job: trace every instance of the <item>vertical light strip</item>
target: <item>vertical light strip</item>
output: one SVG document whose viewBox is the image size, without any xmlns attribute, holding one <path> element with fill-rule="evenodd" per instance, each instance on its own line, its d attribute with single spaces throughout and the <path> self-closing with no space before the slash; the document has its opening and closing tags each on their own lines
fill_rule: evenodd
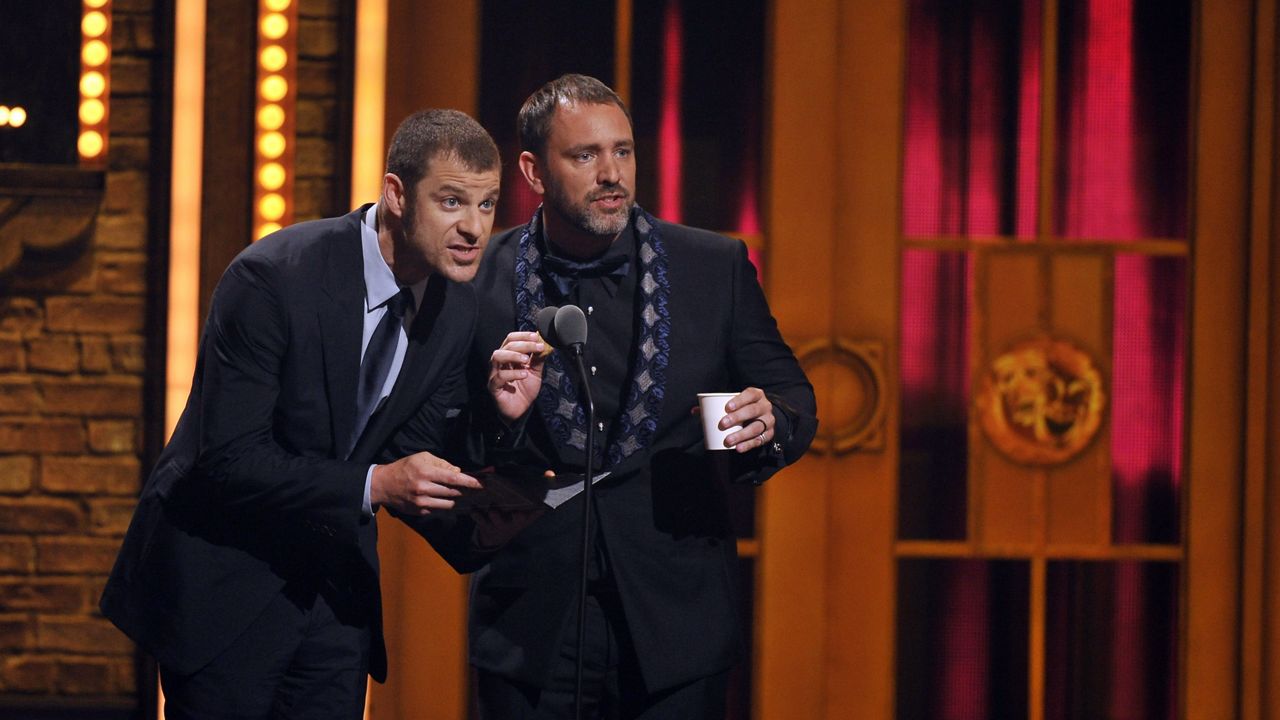
<svg viewBox="0 0 1280 720">
<path fill-rule="evenodd" d="M 680 0 L 668 0 L 663 19 L 662 83 L 658 138 L 658 216 L 670 222 L 678 223 L 682 221 L 682 126 L 681 122 L 682 102 L 683 23 Z"/>
<path fill-rule="evenodd" d="M 77 146 L 81 167 L 94 169 L 105 168 L 110 82 L 111 12 L 110 0 L 84 0 L 82 4 L 81 37 L 81 57 L 79 117 L 79 130 Z"/>
<path fill-rule="evenodd" d="M 630 105 L 631 55 L 633 12 L 632 0 L 616 0 L 615 7 L 615 47 L 614 90 L 625 104 Z"/>
<path fill-rule="evenodd" d="M 388 0 L 356 0 L 355 61 L 352 104 L 353 108 L 351 147 L 351 192 L 350 205 L 354 208 L 379 196 L 385 167 L 384 137 L 385 133 L 387 28 Z M 366 687 L 364 719 L 370 720 L 373 714 L 372 687 L 369 683 Z"/>
<path fill-rule="evenodd" d="M 175 11 L 174 68 L 171 188 L 170 249 L 169 269 L 165 436 L 170 437 L 185 404 L 194 372 L 198 337 L 204 84 L 205 40 L 205 0 L 178 0 Z"/>
<path fill-rule="evenodd" d="M 356 16 L 355 67 L 351 148 L 351 207 L 355 208 L 379 195 L 385 167 L 384 154 L 386 87 L 386 60 L 388 0 L 357 0 Z"/>
<path fill-rule="evenodd" d="M 255 126 L 254 204 L 253 215 L 254 238 L 258 239 L 292 222 L 294 211 L 293 195 L 297 90 L 297 3 L 293 0 L 259 0 L 258 42 Z"/>
<path fill-rule="evenodd" d="M 172 122 L 170 231 L 165 410 L 165 440 L 169 439 L 186 403 L 195 366 L 198 341 L 199 292 L 205 44 L 205 0 L 177 0 L 175 10 L 173 113 Z M 157 720 L 164 719 L 164 697 L 158 685 Z"/>
</svg>

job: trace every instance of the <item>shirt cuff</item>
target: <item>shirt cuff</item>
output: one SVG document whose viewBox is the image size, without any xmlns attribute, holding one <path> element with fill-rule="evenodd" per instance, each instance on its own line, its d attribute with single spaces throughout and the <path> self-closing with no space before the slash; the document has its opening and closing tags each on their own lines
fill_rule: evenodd
<svg viewBox="0 0 1280 720">
<path fill-rule="evenodd" d="M 368 518 L 372 518 L 374 514 L 374 509 L 371 503 L 371 484 L 373 471 L 376 465 L 370 465 L 366 474 L 363 497 L 362 508 L 364 517 Z"/>
</svg>

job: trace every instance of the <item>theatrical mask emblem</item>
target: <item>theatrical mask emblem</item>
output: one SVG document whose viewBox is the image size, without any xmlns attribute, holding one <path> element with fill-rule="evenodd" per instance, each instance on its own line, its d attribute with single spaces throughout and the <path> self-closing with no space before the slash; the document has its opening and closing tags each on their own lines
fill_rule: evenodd
<svg viewBox="0 0 1280 720">
<path fill-rule="evenodd" d="M 1092 439 L 1100 426 L 1105 399 L 1100 375 L 1089 356 L 1065 341 L 1044 338 L 1018 343 L 994 360 L 982 380 L 982 386 L 976 400 L 981 425 L 990 442 L 1005 455 L 1018 462 L 1041 465 L 1062 463 L 1078 454 Z"/>
</svg>

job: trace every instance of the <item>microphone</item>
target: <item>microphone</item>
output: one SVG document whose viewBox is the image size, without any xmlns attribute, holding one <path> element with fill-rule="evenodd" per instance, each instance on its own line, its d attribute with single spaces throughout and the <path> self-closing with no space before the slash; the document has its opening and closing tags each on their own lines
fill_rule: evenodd
<svg viewBox="0 0 1280 720">
<path fill-rule="evenodd" d="M 587 419 L 585 450 L 585 470 L 583 477 L 581 532 L 580 583 L 578 590 L 577 639 L 574 704 L 576 719 L 583 719 L 583 655 L 586 626 L 586 610 L 588 571 L 590 566 L 592 540 L 591 525 L 592 492 L 595 470 L 595 410 L 590 387 L 590 377 L 586 370 L 583 355 L 588 329 L 586 316 L 577 305 L 566 305 L 561 307 L 544 307 L 535 316 L 535 323 L 543 339 L 552 346 L 568 349 L 574 360 L 585 402 Z"/>
<path fill-rule="evenodd" d="M 554 346 L 559 344 L 552 341 L 554 333 L 554 319 L 559 308 L 552 306 L 547 306 L 538 311 L 535 316 L 535 324 L 539 333 L 546 342 Z"/>
<path fill-rule="evenodd" d="M 586 344 L 588 328 L 585 314 L 577 305 L 567 305 L 561 307 L 556 311 L 552 325 L 556 338 L 553 344 L 560 346 L 567 346 L 575 348 L 577 352 L 581 353 L 581 347 Z"/>
<path fill-rule="evenodd" d="M 572 349 L 576 353 L 581 354 L 582 346 L 586 344 L 588 328 L 585 313 L 576 305 L 567 305 L 559 308 L 552 306 L 544 307 L 535 316 L 535 323 L 544 340 L 552 346 Z"/>
</svg>

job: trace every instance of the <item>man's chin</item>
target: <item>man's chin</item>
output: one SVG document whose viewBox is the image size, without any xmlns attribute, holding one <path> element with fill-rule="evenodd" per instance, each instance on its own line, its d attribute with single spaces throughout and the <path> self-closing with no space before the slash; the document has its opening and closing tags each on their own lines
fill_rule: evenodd
<svg viewBox="0 0 1280 720">
<path fill-rule="evenodd" d="M 472 281 L 475 277 L 479 268 L 479 262 L 474 262 L 469 264 L 463 265 L 455 263 L 447 263 L 442 267 L 437 269 L 438 273 L 451 281 L 459 283 L 466 283 Z"/>
</svg>

